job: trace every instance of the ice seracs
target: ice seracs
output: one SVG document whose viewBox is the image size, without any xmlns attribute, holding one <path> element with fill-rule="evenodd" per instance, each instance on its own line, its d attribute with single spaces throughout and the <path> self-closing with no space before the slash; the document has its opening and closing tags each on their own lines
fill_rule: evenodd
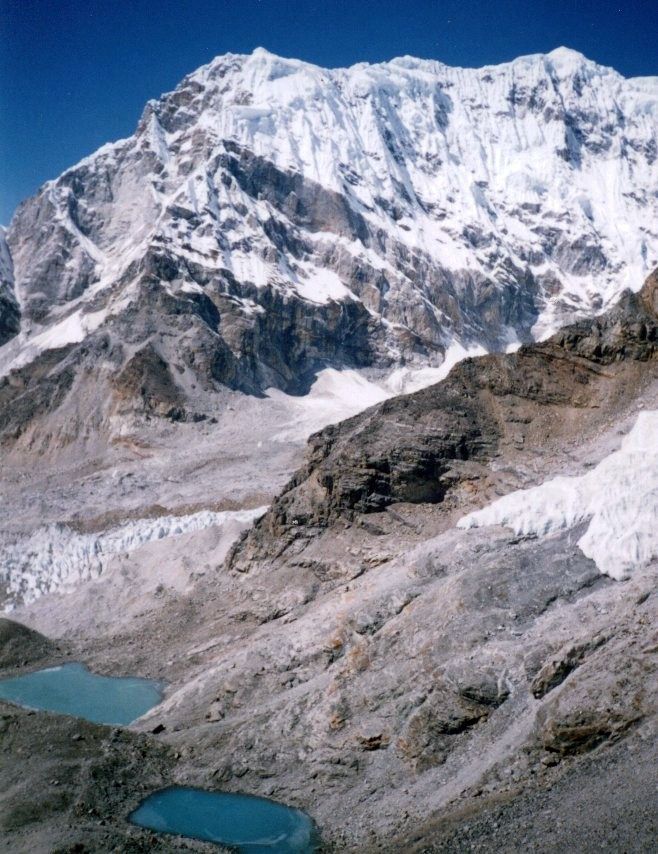
<svg viewBox="0 0 658 854">
<path fill-rule="evenodd" d="M 107 569 L 113 556 L 132 552 L 151 542 L 203 530 L 212 526 L 225 527 L 229 536 L 236 537 L 241 529 L 263 514 L 267 507 L 246 510 L 214 512 L 206 511 L 185 515 L 132 520 L 114 528 L 96 533 L 79 533 L 66 524 L 49 525 L 36 530 L 29 535 L 11 538 L 8 534 L 0 536 L 2 563 L 0 567 L 0 580 L 7 589 L 8 611 L 19 603 L 29 604 L 44 594 L 58 591 L 65 592 L 83 582 L 100 577 Z"/>
<path fill-rule="evenodd" d="M 594 469 L 579 477 L 557 477 L 535 488 L 513 492 L 481 510 L 468 514 L 457 523 L 460 528 L 502 525 L 513 529 L 516 534 L 545 536 L 588 522 L 587 530 L 577 543 L 585 555 L 593 560 L 601 572 L 617 580 L 623 579 L 658 556 L 658 411 L 640 412 L 633 428 L 623 440 L 620 449 L 602 460 Z"/>
</svg>

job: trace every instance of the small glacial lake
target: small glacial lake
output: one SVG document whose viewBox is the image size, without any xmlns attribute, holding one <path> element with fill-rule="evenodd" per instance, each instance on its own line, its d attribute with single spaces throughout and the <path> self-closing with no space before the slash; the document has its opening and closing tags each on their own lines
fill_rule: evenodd
<svg viewBox="0 0 658 854">
<path fill-rule="evenodd" d="M 139 678 L 119 678 L 96 675 L 80 663 L 69 663 L 0 681 L 0 698 L 27 708 L 67 714 L 101 724 L 124 725 L 131 723 L 160 702 L 162 698 L 162 685 L 155 681 Z"/>
<path fill-rule="evenodd" d="M 314 823 L 304 812 L 264 798 L 248 795 L 207 791 L 185 787 L 172 787 L 151 794 L 130 816 L 130 821 L 139 826 L 153 830 L 180 835 L 233 847 L 242 854 L 310 854 L 316 850 L 318 838 Z"/>
</svg>

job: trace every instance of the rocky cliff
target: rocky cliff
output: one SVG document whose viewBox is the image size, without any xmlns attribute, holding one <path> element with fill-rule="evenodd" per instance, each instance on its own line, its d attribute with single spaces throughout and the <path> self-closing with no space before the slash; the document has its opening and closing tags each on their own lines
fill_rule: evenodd
<svg viewBox="0 0 658 854">
<path fill-rule="evenodd" d="M 6 234 L 5 229 L 0 227 L 0 347 L 18 333 L 20 325 L 20 315 L 14 291 L 13 266 L 10 253 L 6 241 Z"/>
</svg>

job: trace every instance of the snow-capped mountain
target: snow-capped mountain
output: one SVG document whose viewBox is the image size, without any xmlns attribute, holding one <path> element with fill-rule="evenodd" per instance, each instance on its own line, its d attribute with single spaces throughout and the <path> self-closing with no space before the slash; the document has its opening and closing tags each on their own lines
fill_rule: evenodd
<svg viewBox="0 0 658 854">
<path fill-rule="evenodd" d="M 404 56 L 383 64 L 329 70 L 257 50 L 250 55 L 222 55 L 184 79 L 176 90 L 148 103 L 133 137 L 107 145 L 43 187 L 17 210 L 7 234 L 22 317 L 20 334 L 0 351 L 0 367 L 5 372 L 31 364 L 43 351 L 64 348 L 67 359 L 79 359 L 82 342 L 96 365 L 102 352 L 119 396 L 134 398 L 140 377 L 159 375 L 158 384 L 140 395 L 145 408 L 180 418 L 193 390 L 223 384 L 257 393 L 270 386 L 304 392 L 314 372 L 323 367 L 397 367 L 402 364 L 439 365 L 449 347 L 505 349 L 532 338 L 541 338 L 565 322 L 604 310 L 626 286 L 637 290 L 658 257 L 658 78 L 627 79 L 561 47 L 546 55 L 531 55 L 500 66 L 468 70 Z"/>
</svg>

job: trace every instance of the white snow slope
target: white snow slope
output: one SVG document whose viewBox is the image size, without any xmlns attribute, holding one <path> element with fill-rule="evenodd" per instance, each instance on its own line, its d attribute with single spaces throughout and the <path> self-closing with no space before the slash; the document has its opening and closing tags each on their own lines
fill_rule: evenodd
<svg viewBox="0 0 658 854">
<path fill-rule="evenodd" d="M 481 348 L 466 350 L 456 343 L 446 351 L 443 363 L 438 368 L 430 367 L 415 369 L 405 367 L 396 369 L 376 379 L 369 379 L 357 370 L 339 370 L 328 368 L 319 372 L 308 394 L 304 396 L 292 396 L 273 388 L 267 389 L 267 395 L 270 399 L 281 403 L 289 409 L 289 425 L 272 436 L 272 441 L 304 441 L 311 434 L 327 426 L 349 418 L 382 401 L 403 394 L 408 394 L 437 383 L 446 377 L 455 364 L 465 358 L 482 355 L 486 352 Z"/>
<path fill-rule="evenodd" d="M 587 530 L 578 543 L 583 553 L 594 561 L 601 572 L 618 580 L 626 578 L 636 568 L 645 565 L 658 556 L 658 411 L 640 413 L 633 428 L 624 439 L 620 449 L 607 457 L 591 471 L 579 477 L 557 477 L 537 487 L 510 493 L 487 507 L 467 515 L 457 523 L 460 528 L 500 525 L 512 528 L 517 535 L 537 534 L 543 537 L 590 520 Z"/>
</svg>

